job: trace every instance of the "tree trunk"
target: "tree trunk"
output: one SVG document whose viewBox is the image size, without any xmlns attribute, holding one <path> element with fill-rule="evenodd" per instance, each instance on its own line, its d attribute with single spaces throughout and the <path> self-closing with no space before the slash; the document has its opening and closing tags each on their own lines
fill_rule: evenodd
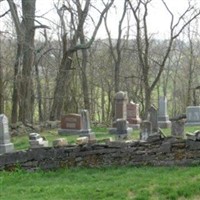
<svg viewBox="0 0 200 200">
<path fill-rule="evenodd" d="M 89 92 L 88 91 L 88 82 L 86 73 L 88 58 L 88 54 L 87 49 L 82 49 L 82 71 L 81 75 L 83 96 L 84 100 L 84 105 L 85 109 L 90 110 Z M 81 36 L 81 43 L 84 44 L 85 42 L 84 36 Z"/>
<path fill-rule="evenodd" d="M 16 123 L 18 120 L 18 109 L 19 95 L 18 97 L 19 93 L 19 73 L 18 75 L 20 64 L 21 64 L 22 54 L 23 45 L 21 40 L 19 39 L 18 38 L 17 51 L 16 58 L 14 66 L 14 76 L 13 85 L 12 102 L 12 110 L 11 121 L 12 123 Z"/>
<path fill-rule="evenodd" d="M 37 86 L 37 95 L 38 107 L 39 117 L 39 121 L 42 122 L 43 120 L 42 104 L 42 96 L 41 85 L 40 81 L 39 74 L 38 64 L 35 65 L 36 78 L 37 84 L 36 82 Z"/>
<path fill-rule="evenodd" d="M 151 92 L 149 88 L 145 88 L 145 100 L 144 109 L 144 113 L 142 117 L 143 119 L 147 119 L 148 115 L 148 111 L 151 105 Z"/>
<path fill-rule="evenodd" d="M 3 73 L 2 58 L 0 54 L 0 114 L 3 113 L 4 113 L 4 105 L 3 90 Z"/>
<path fill-rule="evenodd" d="M 70 77 L 70 71 L 72 63 L 72 62 L 71 58 L 73 57 L 73 53 L 71 52 L 69 52 L 63 56 L 62 60 L 57 77 L 56 82 L 55 90 L 54 91 L 54 95 L 53 99 L 54 99 L 50 114 L 50 120 L 59 120 L 60 118 L 63 105 L 63 100 L 65 97 L 65 90 L 64 88 L 66 87 Z"/>
<path fill-rule="evenodd" d="M 33 107 L 32 102 L 33 104 L 33 99 L 32 94 L 33 96 L 32 81 L 32 69 L 34 61 L 34 38 L 35 30 L 34 26 L 35 12 L 35 6 L 36 0 L 22 0 L 23 21 L 25 30 L 24 32 L 24 36 L 23 57 L 23 65 L 21 82 L 20 87 L 20 94 L 19 115 L 19 120 L 25 123 L 28 122 L 32 122 L 33 120 Z"/>
</svg>

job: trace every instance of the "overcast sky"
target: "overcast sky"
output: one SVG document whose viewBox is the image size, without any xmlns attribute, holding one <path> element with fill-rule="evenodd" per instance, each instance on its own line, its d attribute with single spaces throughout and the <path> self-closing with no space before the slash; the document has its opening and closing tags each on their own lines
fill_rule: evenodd
<svg viewBox="0 0 200 200">
<path fill-rule="evenodd" d="M 162 6 L 161 0 L 152 0 L 153 4 L 151 5 L 149 9 L 148 22 L 149 32 L 155 34 L 156 36 L 154 37 L 163 38 L 167 38 L 168 36 L 169 24 L 170 17 L 163 5 Z M 37 0 L 36 9 L 36 15 L 39 16 L 43 14 L 47 19 L 42 21 L 44 22 L 42 23 L 49 24 L 48 20 L 55 21 L 53 22 L 58 22 L 58 21 L 57 15 L 54 9 L 53 3 L 58 1 L 56 0 Z M 112 35 L 113 38 L 117 37 L 117 30 L 119 19 L 121 15 L 122 10 L 123 6 L 123 0 L 115 0 L 115 4 L 116 6 L 114 10 L 114 8 L 110 11 L 108 24 L 109 24 L 110 31 Z M 188 4 L 187 3 L 188 0 L 166 0 L 166 2 L 169 7 L 172 11 L 174 13 L 179 14 L 183 12 L 186 8 Z M 107 35 L 105 31 L 105 30 L 103 23 L 98 33 L 97 38 L 107 38 Z M 5 3 L 0 3 L 0 15 L 2 14 L 5 9 L 6 11 L 5 5 L 7 4 L 6 1 L 2 1 Z M 1 30 L 3 29 L 2 24 L 4 24 L 0 22 L 0 26 Z M 96 0 L 96 4 L 97 3 L 101 0 Z M 200 4 L 199 0 L 195 1 Z M 38 18 L 39 21 L 42 18 Z M 4 8 L 1 6 L 4 5 Z M 93 29 L 93 27 L 90 28 Z M 59 1 L 62 2 L 61 0 Z M 189 0 L 192 1 L 194 0 Z"/>
<path fill-rule="evenodd" d="M 168 36 L 169 30 L 170 16 L 161 2 L 161 0 L 154 0 L 151 2 L 153 2 L 149 9 L 148 22 L 149 32 L 154 34 L 158 36 L 156 37 L 163 38 L 167 38 Z M 109 16 L 109 20 L 108 22 L 111 33 L 113 37 L 117 37 L 117 30 L 118 26 L 119 18 L 121 15 L 122 10 L 123 6 L 123 0 L 115 0 L 116 9 L 112 9 L 110 12 Z M 179 14 L 183 13 L 183 11 L 187 8 L 188 4 L 188 0 L 166 0 L 166 2 L 172 12 L 178 15 Z M 37 6 L 38 14 L 42 12 L 43 13 L 50 11 L 53 7 L 53 1 L 48 0 L 37 0 Z M 105 30 L 103 23 L 98 33 L 97 38 L 99 37 L 103 38 L 107 38 L 107 35 L 105 31 Z M 56 20 L 56 14 L 50 14 L 50 19 L 52 16 L 52 20 Z M 52 10 L 49 14 L 54 12 Z M 55 0 L 54 0 L 55 3 L 57 1 Z"/>
</svg>

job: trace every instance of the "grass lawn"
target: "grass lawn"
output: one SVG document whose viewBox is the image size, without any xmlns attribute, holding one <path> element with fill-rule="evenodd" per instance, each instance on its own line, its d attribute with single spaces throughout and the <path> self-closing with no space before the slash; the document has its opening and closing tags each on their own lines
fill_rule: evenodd
<svg viewBox="0 0 200 200">
<path fill-rule="evenodd" d="M 77 135 L 75 136 L 62 136 L 58 135 L 58 133 L 57 129 L 53 130 L 46 130 L 41 133 L 40 134 L 46 138 L 49 142 L 50 147 L 51 146 L 52 141 L 58 138 L 66 138 L 69 143 L 71 144 L 76 142 Z M 21 136 L 16 136 L 11 138 L 11 142 L 14 143 L 15 149 L 17 150 L 28 149 L 29 147 L 28 135 L 23 135 Z M 107 128 L 101 128 L 95 127 L 91 130 L 95 133 L 97 140 L 102 140 L 100 139 L 111 137 L 114 139 L 114 135 L 113 134 L 109 134 Z M 200 130 L 200 128 L 199 126 L 195 126 L 193 127 L 185 127 L 185 132 L 189 132 L 193 133 L 196 130 Z M 139 130 L 134 130 L 132 134 L 130 139 L 135 139 L 135 140 L 139 139 Z M 171 134 L 171 130 L 169 129 L 163 129 L 163 133 L 164 132 L 166 136 L 169 136 Z"/>
<path fill-rule="evenodd" d="M 138 200 L 191 200 L 200 200 L 200 167 L 196 166 L 190 167 L 112 167 L 97 169 L 76 168 L 72 169 L 60 169 L 56 171 L 50 171 L 46 172 L 42 171 L 37 171 L 32 173 L 21 170 L 20 169 L 14 172 L 0 172 L 0 200 L 31 200 L 35 199 L 40 200 L 92 200 L 98 199 L 113 200 L 133 199 Z M 29 147 L 27 136 L 20 136 L 12 138 L 16 149 L 25 149 Z M 59 137 L 56 130 L 42 132 L 41 135 L 45 136 L 50 142 Z M 93 129 L 98 139 L 114 136 L 108 134 L 107 129 Z M 199 127 L 185 127 L 185 132 L 193 132 L 199 129 Z M 74 143 L 77 136 L 65 136 L 70 143 Z M 140 131 L 134 131 L 132 135 L 132 139 L 137 139 Z M 170 129 L 165 129 L 163 130 L 166 135 L 170 135 Z"/>
<path fill-rule="evenodd" d="M 119 167 L 121 168 L 111 167 L 112 168 L 90 169 L 81 168 L 69 169 L 61 169 L 57 171 L 45 172 L 40 171 L 32 173 L 25 172 L 20 170 L 15 172 L 0 172 L 0 199 L 3 200 L 60 200 L 103 200 L 101 199 L 112 200 L 134 199 L 137 200 L 163 200 L 167 199 L 172 200 L 183 200 L 190 199 L 195 200 L 200 200 L 200 167 L 139 167 L 140 168 L 132 167 Z"/>
</svg>

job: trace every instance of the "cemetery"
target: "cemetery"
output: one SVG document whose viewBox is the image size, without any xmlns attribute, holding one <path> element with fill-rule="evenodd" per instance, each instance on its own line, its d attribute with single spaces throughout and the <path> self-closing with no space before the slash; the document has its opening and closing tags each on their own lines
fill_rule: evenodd
<svg viewBox="0 0 200 200">
<path fill-rule="evenodd" d="M 133 102 L 129 103 L 127 93 L 121 91 L 116 93 L 115 102 L 115 117 L 111 128 L 107 128 L 107 135 L 113 138 L 107 137 L 98 139 L 91 128 L 89 116 L 89 111 L 82 109 L 79 114 L 71 113 L 61 117 L 61 121 L 60 126 L 57 130 L 57 138 L 50 145 L 46 138 L 38 133 L 34 132 L 30 133 L 28 138 L 29 144 L 29 148 L 25 150 L 15 150 L 14 145 L 11 141 L 9 130 L 8 119 L 4 114 L 0 114 L 0 170 L 9 170 L 19 167 L 28 171 L 33 171 L 38 169 L 49 170 L 53 170 L 61 168 L 82 167 L 90 167 L 92 168 L 110 166 L 190 166 L 200 164 L 200 131 L 197 130 L 192 133 L 185 133 L 184 128 L 185 124 L 192 123 L 200 123 L 200 117 L 198 119 L 199 107 L 187 108 L 186 116 L 182 117 L 176 117 L 169 119 L 167 112 L 165 99 L 159 103 L 159 112 L 153 104 L 149 109 L 148 115 L 146 120 L 141 120 L 138 111 L 139 105 Z M 171 134 L 166 136 L 161 127 L 171 127 Z M 72 136 L 76 138 L 76 143 L 68 143 L 66 136 Z M 138 136 L 132 137 L 135 133 L 133 132 L 137 132 Z"/>
</svg>

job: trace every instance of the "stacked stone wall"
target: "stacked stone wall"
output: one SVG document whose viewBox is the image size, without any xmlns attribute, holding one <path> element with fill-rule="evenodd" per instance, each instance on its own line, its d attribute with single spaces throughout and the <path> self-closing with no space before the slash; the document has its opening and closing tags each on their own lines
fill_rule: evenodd
<svg viewBox="0 0 200 200">
<path fill-rule="evenodd" d="M 149 142 L 134 141 L 130 142 L 110 142 L 106 144 L 101 144 L 75 145 L 60 147 L 46 147 L 33 149 L 29 149 L 25 151 L 19 151 L 0 155 L 0 170 L 13 170 L 19 167 L 23 169 L 33 171 L 38 169 L 47 170 L 53 170 L 61 168 L 82 167 L 95 167 L 118 166 L 144 166 L 148 165 L 153 166 L 172 166 L 176 165 L 187 166 L 200 164 L 200 142 L 198 141 L 179 139 L 169 137 L 161 140 L 157 140 Z"/>
</svg>

